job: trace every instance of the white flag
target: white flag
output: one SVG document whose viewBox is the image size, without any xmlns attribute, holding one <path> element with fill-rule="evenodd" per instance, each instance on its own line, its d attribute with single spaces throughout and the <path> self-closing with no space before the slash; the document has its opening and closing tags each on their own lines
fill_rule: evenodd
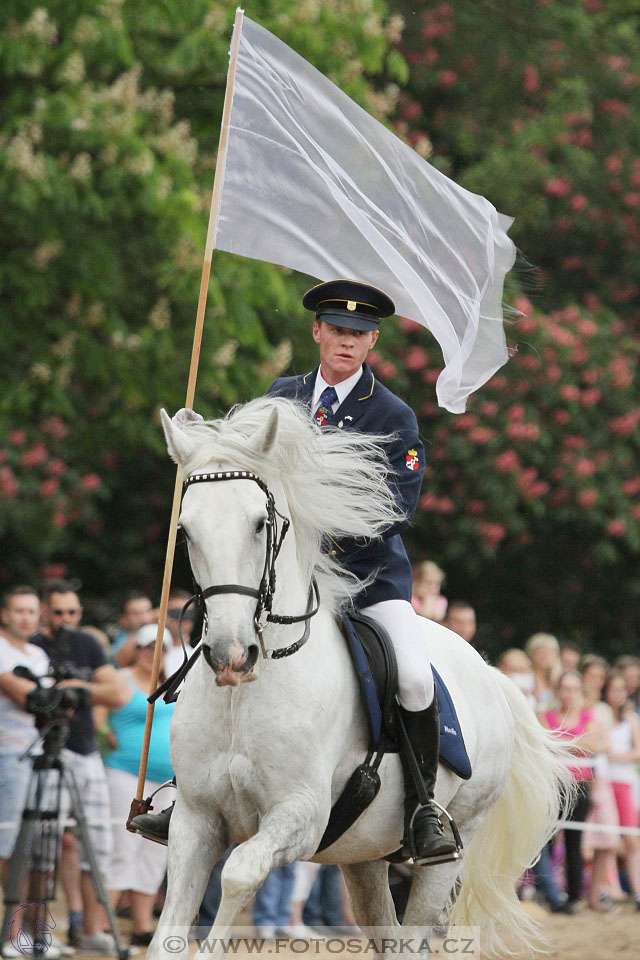
<svg viewBox="0 0 640 960">
<path fill-rule="evenodd" d="M 489 201 L 458 186 L 423 159 L 290 48 L 259 25 L 245 17 L 240 36 L 218 213 L 211 238 L 215 248 L 293 268 L 323 281 L 342 277 L 377 285 L 394 299 L 397 313 L 428 327 L 441 347 L 446 365 L 437 382 L 438 403 L 453 413 L 463 412 L 467 396 L 482 385 L 507 359 L 502 313 L 503 279 L 515 260 L 515 247 L 506 233 L 513 219 L 498 213 Z"/>
</svg>

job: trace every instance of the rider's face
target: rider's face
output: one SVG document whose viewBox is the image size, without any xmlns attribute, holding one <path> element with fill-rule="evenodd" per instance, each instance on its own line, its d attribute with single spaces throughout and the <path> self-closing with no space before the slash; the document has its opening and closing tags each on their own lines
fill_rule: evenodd
<svg viewBox="0 0 640 960">
<path fill-rule="evenodd" d="M 379 330 L 364 331 L 354 330 L 317 320 L 313 323 L 313 337 L 320 349 L 321 374 L 327 383 L 333 385 L 349 378 L 361 367 L 369 351 L 376 343 Z"/>
</svg>

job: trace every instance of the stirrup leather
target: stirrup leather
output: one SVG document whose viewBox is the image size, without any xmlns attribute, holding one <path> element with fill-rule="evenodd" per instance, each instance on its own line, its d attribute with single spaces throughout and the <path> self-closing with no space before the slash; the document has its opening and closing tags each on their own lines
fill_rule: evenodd
<svg viewBox="0 0 640 960">
<path fill-rule="evenodd" d="M 456 823 L 447 810 L 434 799 L 430 799 L 427 804 L 418 803 L 410 819 L 408 827 L 408 847 L 410 854 L 410 862 L 417 866 L 432 865 L 462 860 L 463 855 L 463 846 L 459 831 Z M 414 834 L 414 821 L 419 811 L 430 805 L 446 817 L 457 849 L 450 854 L 418 857 Z"/>
</svg>

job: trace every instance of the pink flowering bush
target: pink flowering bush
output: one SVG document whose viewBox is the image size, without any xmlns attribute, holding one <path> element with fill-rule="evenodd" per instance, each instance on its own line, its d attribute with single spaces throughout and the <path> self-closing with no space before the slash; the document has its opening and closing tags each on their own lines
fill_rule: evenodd
<svg viewBox="0 0 640 960">
<path fill-rule="evenodd" d="M 615 635 L 620 637 L 630 630 L 638 605 L 636 580 L 630 558 L 640 556 L 640 395 L 637 370 L 638 345 L 611 313 L 593 315 L 576 306 L 541 315 L 521 296 L 514 303 L 527 317 L 509 329 L 512 358 L 470 401 L 466 413 L 456 417 L 437 407 L 432 386 L 443 364 L 438 347 L 425 345 L 428 335 L 414 324 L 383 337 L 373 361 L 378 372 L 389 363 L 399 372 L 387 383 L 403 394 L 416 410 L 425 444 L 428 467 L 411 542 L 414 557 L 435 556 L 449 574 L 448 595 L 471 598 L 496 627 L 495 648 L 518 635 L 521 639 L 540 626 L 596 641 L 598 627 L 610 621 L 610 603 L 617 596 Z"/>
<path fill-rule="evenodd" d="M 486 624 L 493 625 L 493 651 L 542 627 L 588 640 L 604 652 L 637 648 L 637 625 L 640 620 L 640 396 L 637 379 L 640 313 L 640 81 L 640 49 L 637 43 L 637 6 L 630 2 L 534 0 L 525 5 L 488 6 L 475 0 L 430 0 L 422 5 L 392 0 L 392 6 L 406 17 L 400 48 L 410 67 L 409 83 L 400 93 L 395 127 L 411 143 L 431 143 L 431 163 L 466 187 L 487 197 L 502 212 L 516 217 L 510 233 L 522 253 L 506 284 L 506 299 L 525 314 L 519 322 L 506 324 L 513 358 L 470 402 L 467 413 L 457 419 L 436 408 L 433 385 L 442 366 L 441 353 L 405 320 L 398 325 L 407 338 L 387 353 L 390 337 L 377 348 L 383 363 L 395 368 L 394 384 L 418 410 L 430 464 L 413 545 L 415 558 L 435 554 L 448 571 L 448 594 L 472 599 Z M 455 504 L 446 515 L 437 507 L 444 496 Z"/>
<path fill-rule="evenodd" d="M 0 535 L 5 546 L 5 562 L 0 568 L 0 584 L 33 577 L 35 567 L 43 576 L 50 567 L 51 556 L 72 553 L 77 540 L 88 535 L 94 539 L 103 533 L 105 523 L 100 514 L 101 501 L 108 499 L 107 488 L 97 472 L 85 472 L 73 462 L 73 448 L 66 424 L 61 417 L 55 415 L 29 425 L 27 429 L 14 429 L 8 432 L 0 449 Z M 58 577 L 67 572 L 67 563 L 57 565 Z"/>
<path fill-rule="evenodd" d="M 431 1 L 417 5 L 406 0 L 390 0 L 406 21 L 400 47 L 410 66 L 409 82 L 400 95 L 396 129 L 411 142 L 426 139 L 433 147 L 432 162 L 463 185 L 488 197 L 500 211 L 516 217 L 510 234 L 523 250 L 528 266 L 521 278 L 531 281 L 531 266 L 536 270 L 536 305 L 548 312 L 575 301 L 596 310 L 599 303 L 613 308 L 632 330 L 640 323 L 640 146 L 640 55 L 637 39 L 637 4 L 625 2 L 615 4 L 532 0 L 524 6 L 509 4 L 502 9 L 473 0 Z"/>
</svg>

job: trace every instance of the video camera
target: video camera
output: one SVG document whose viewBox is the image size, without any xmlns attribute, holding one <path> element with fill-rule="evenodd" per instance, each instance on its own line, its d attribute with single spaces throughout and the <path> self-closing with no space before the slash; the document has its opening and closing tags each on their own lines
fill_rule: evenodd
<svg viewBox="0 0 640 960">
<path fill-rule="evenodd" d="M 62 624 L 52 635 L 47 651 L 50 662 L 49 675 L 53 677 L 56 683 L 65 680 L 81 679 L 74 655 L 74 639 L 77 632 L 66 624 Z"/>
<path fill-rule="evenodd" d="M 56 683 L 49 687 L 44 687 L 41 681 L 48 678 L 43 678 L 36 676 L 26 666 L 16 666 L 13 671 L 15 675 L 32 681 L 36 684 L 36 688 L 27 694 L 25 707 L 28 712 L 36 717 L 36 727 L 40 729 L 55 720 L 68 721 L 76 710 L 89 707 L 91 702 L 89 689 L 81 687 L 59 687 Z"/>
</svg>

